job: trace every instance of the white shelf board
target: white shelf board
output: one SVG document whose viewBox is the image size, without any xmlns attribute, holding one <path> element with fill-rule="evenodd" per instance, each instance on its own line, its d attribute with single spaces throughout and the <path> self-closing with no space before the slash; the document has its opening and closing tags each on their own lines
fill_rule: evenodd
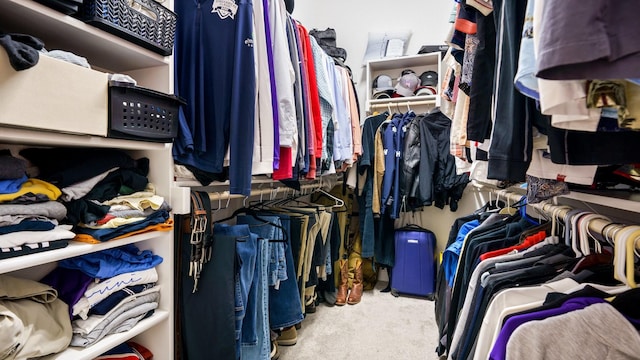
<svg viewBox="0 0 640 360">
<path fill-rule="evenodd" d="M 398 70 L 396 69 L 410 68 L 416 66 L 437 66 L 440 53 L 431 53 L 398 57 L 372 60 L 367 63 L 371 71 Z"/>
<path fill-rule="evenodd" d="M 125 150 L 158 150 L 169 149 L 172 144 L 168 143 L 160 143 L 141 141 L 126 140 L 87 135 L 71 134 L 50 131 L 32 130 L 14 127 L 0 127 L 0 143 L 32 145 L 62 146 L 77 147 L 88 147 L 115 148 Z"/>
<path fill-rule="evenodd" d="M 617 191 L 607 190 L 605 191 L 600 191 L 584 192 L 572 191 L 568 194 L 560 196 L 560 197 L 584 202 L 612 208 L 627 211 L 640 213 L 640 193 L 631 193 L 624 191 Z"/>
<path fill-rule="evenodd" d="M 409 104 L 417 102 L 431 102 L 435 103 L 436 101 L 437 95 L 426 95 L 422 96 L 418 96 L 404 97 L 393 98 L 375 99 L 369 100 L 370 105 L 389 104 L 389 103 L 394 105 L 396 104 L 400 105 L 404 104 L 409 103 Z"/>
<path fill-rule="evenodd" d="M 69 245 L 65 248 L 52 250 L 33 254 L 4 259 L 0 260 L 0 274 L 18 270 L 30 267 L 44 264 L 90 253 L 147 240 L 160 236 L 163 232 L 151 232 L 135 235 L 120 239 L 107 241 L 99 244 L 92 244 L 74 241 L 69 241 Z"/>
<path fill-rule="evenodd" d="M 86 348 L 76 347 L 70 347 L 59 353 L 40 358 L 42 360 L 91 360 L 116 346 L 121 344 L 144 332 L 169 318 L 169 312 L 165 310 L 156 310 L 152 316 L 146 319 L 142 320 L 134 327 L 130 330 L 122 333 L 108 335 L 98 342 L 93 345 Z M 161 358 L 163 354 L 155 354 L 157 358 Z"/>
<path fill-rule="evenodd" d="M 202 190 L 211 189 L 219 187 L 228 187 L 230 183 L 229 180 L 223 182 L 217 181 L 212 182 L 208 185 L 203 185 L 196 180 L 178 179 L 174 183 L 175 187 L 201 188 Z M 258 176 L 252 176 L 251 184 L 269 184 L 273 183 L 280 184 L 277 186 L 283 186 L 278 180 L 274 180 L 266 176 L 256 175 Z"/>
<path fill-rule="evenodd" d="M 87 58 L 91 65 L 114 72 L 119 72 L 157 66 L 165 66 L 169 64 L 169 58 L 156 53 L 76 19 L 31 0 L 0 0 L 0 23 L 5 31 L 12 32 L 19 32 L 35 36 L 44 41 L 46 49 L 50 50 L 57 49 L 66 50 Z"/>
</svg>

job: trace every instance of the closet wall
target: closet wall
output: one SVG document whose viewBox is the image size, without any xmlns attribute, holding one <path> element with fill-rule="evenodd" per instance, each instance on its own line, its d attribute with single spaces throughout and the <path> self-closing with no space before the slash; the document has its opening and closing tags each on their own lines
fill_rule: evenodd
<svg viewBox="0 0 640 360">
<path fill-rule="evenodd" d="M 315 28 L 320 29 L 335 28 L 337 36 L 337 45 L 347 50 L 347 64 L 352 70 L 357 83 L 358 94 L 363 115 L 367 90 L 366 83 L 366 69 L 362 61 L 365 53 L 369 33 L 388 32 L 410 30 L 412 34 L 407 50 L 407 56 L 416 54 L 422 45 L 442 45 L 450 26 L 447 22 L 453 6 L 453 2 L 441 1 L 429 1 L 401 0 L 392 2 L 381 0 L 353 0 L 349 1 L 329 0 L 321 2 L 309 0 L 296 0 L 293 16 L 310 29 Z M 410 222 L 421 224 L 435 232 L 438 242 L 437 251 L 441 251 L 446 242 L 452 222 L 462 214 L 468 214 L 480 206 L 474 195 L 474 191 L 468 186 L 456 212 L 451 212 L 446 206 L 443 210 L 433 207 L 428 207 L 421 212 L 405 216 L 398 222 Z"/>
</svg>

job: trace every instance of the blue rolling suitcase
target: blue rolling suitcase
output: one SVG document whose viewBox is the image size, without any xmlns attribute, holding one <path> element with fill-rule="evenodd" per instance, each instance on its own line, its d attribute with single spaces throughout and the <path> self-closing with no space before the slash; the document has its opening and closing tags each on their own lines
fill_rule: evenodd
<svg viewBox="0 0 640 360">
<path fill-rule="evenodd" d="M 434 252 L 436 240 L 434 233 L 416 225 L 408 225 L 395 231 L 394 239 L 395 245 L 395 263 L 392 269 L 391 276 L 391 290 L 393 295 L 405 294 L 423 296 L 433 299 L 435 291 L 436 266 L 434 256 Z"/>
</svg>

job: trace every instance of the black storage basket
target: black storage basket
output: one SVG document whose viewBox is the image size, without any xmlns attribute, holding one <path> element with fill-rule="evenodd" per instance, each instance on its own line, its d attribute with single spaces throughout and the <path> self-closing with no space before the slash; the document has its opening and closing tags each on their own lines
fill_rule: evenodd
<svg viewBox="0 0 640 360">
<path fill-rule="evenodd" d="M 179 105 L 184 102 L 175 95 L 170 95 L 141 87 L 117 86 L 109 86 L 109 126 L 108 137 L 156 142 L 172 142 L 177 135 L 179 118 L 178 119 Z"/>
<path fill-rule="evenodd" d="M 71 15 L 76 14 L 79 10 L 83 2 L 82 0 L 35 0 L 38 2 L 51 8 L 63 13 L 67 15 Z"/>
<path fill-rule="evenodd" d="M 78 17 L 85 22 L 136 44 L 165 56 L 172 55 L 175 36 L 177 17 L 175 13 L 153 0 L 85 0 Z"/>
</svg>

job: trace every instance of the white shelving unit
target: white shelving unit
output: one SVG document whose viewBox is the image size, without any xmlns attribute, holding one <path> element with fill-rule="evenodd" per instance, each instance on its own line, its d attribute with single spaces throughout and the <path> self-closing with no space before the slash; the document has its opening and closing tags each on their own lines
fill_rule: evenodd
<svg viewBox="0 0 640 360">
<path fill-rule="evenodd" d="M 0 15 L 3 27 L 12 31 L 29 34 L 45 40 L 45 46 L 48 50 L 61 49 L 79 54 L 87 58 L 92 67 L 107 69 L 112 72 L 125 72 L 140 69 L 148 69 L 169 65 L 170 58 L 158 54 L 138 46 L 83 22 L 73 17 L 65 15 L 32 0 L 2 0 L 0 4 Z"/>
<path fill-rule="evenodd" d="M 95 73 L 91 75 L 93 79 L 100 79 L 100 73 L 122 73 L 130 75 L 137 80 L 138 85 L 167 93 L 172 93 L 172 60 L 70 17 L 31 0 L 1 0 L 0 5 L 0 23 L 4 31 L 34 35 L 43 40 L 48 50 L 59 49 L 69 51 L 88 59 Z M 31 278 L 37 280 L 55 265 L 56 261 L 84 254 L 133 243 L 141 249 L 148 249 L 165 259 L 157 267 L 161 296 L 159 306 L 152 316 L 142 321 L 129 331 L 108 336 L 90 347 L 84 348 L 71 347 L 61 353 L 50 355 L 46 359 L 90 360 L 126 340 L 135 340 L 152 351 L 156 360 L 172 359 L 174 350 L 173 337 L 173 283 L 174 279 L 173 260 L 173 231 L 145 233 L 99 244 L 71 243 L 65 248 L 14 258 L 0 260 L 0 273 Z M 87 147 L 111 148 L 124 150 L 135 159 L 146 157 L 150 162 L 149 180 L 155 185 L 158 194 L 171 203 L 173 180 L 171 144 L 104 138 L 102 128 L 96 130 L 82 124 L 75 125 L 68 120 L 86 94 L 79 93 L 70 98 L 63 98 L 61 92 L 51 91 L 45 95 L 52 97 L 49 101 L 69 105 L 51 108 L 44 119 L 27 110 L 20 118 L 13 116 L 0 117 L 0 148 L 19 149 L 32 146 L 43 147 L 77 147 L 79 151 Z M 83 122 L 105 126 L 107 120 L 103 111 L 96 111 L 83 118 Z M 17 74 L 9 67 L 0 65 L 0 90 L 4 81 Z M 34 91 L 28 101 L 39 103 L 44 95 Z M 22 82 L 28 94 L 29 78 Z M 171 9 L 173 1 L 166 1 L 162 4 Z M 42 64 L 59 65 L 46 59 Z M 42 84 L 34 81 L 32 85 L 34 89 Z M 68 83 L 60 82 L 59 86 L 62 90 Z M 75 78 L 66 78 L 68 82 L 79 81 Z M 5 57 L 4 51 L 0 49 L 0 56 Z"/>
<path fill-rule="evenodd" d="M 27 266 L 32 267 L 51 263 L 68 258 L 108 249 L 129 244 L 137 243 L 154 239 L 159 235 L 152 233 L 150 234 L 142 234 L 136 235 L 122 239 L 113 240 L 98 244 L 91 244 L 79 242 L 72 242 L 65 248 L 42 252 L 24 256 L 16 257 L 0 260 L 0 273 L 7 273 L 23 269 Z"/>
<path fill-rule="evenodd" d="M 417 108 L 423 109 L 426 107 L 440 106 L 440 93 L 441 76 L 440 72 L 441 66 L 441 53 L 439 52 L 393 58 L 372 60 L 367 63 L 366 70 L 367 91 L 366 100 L 366 106 L 369 111 L 377 110 L 382 111 L 388 107 L 392 111 L 403 112 L 407 110 Z M 376 99 L 372 99 L 372 93 L 373 83 L 377 76 L 382 75 L 387 75 L 391 77 L 395 86 L 404 69 L 412 69 L 418 76 L 426 71 L 435 71 L 438 75 L 438 83 L 436 87 L 438 93 L 434 95 Z"/>
<path fill-rule="evenodd" d="M 131 339 L 131 337 L 143 334 L 148 331 L 168 320 L 171 313 L 165 310 L 155 311 L 153 316 L 149 318 L 141 320 L 135 327 L 127 332 L 109 335 L 102 339 L 99 344 L 86 348 L 70 348 L 62 353 L 41 358 L 41 360 L 67 360 L 92 359 L 102 354 L 103 352 Z M 171 356 L 157 355 L 154 351 L 154 358 L 165 359 L 171 358 Z"/>
</svg>

